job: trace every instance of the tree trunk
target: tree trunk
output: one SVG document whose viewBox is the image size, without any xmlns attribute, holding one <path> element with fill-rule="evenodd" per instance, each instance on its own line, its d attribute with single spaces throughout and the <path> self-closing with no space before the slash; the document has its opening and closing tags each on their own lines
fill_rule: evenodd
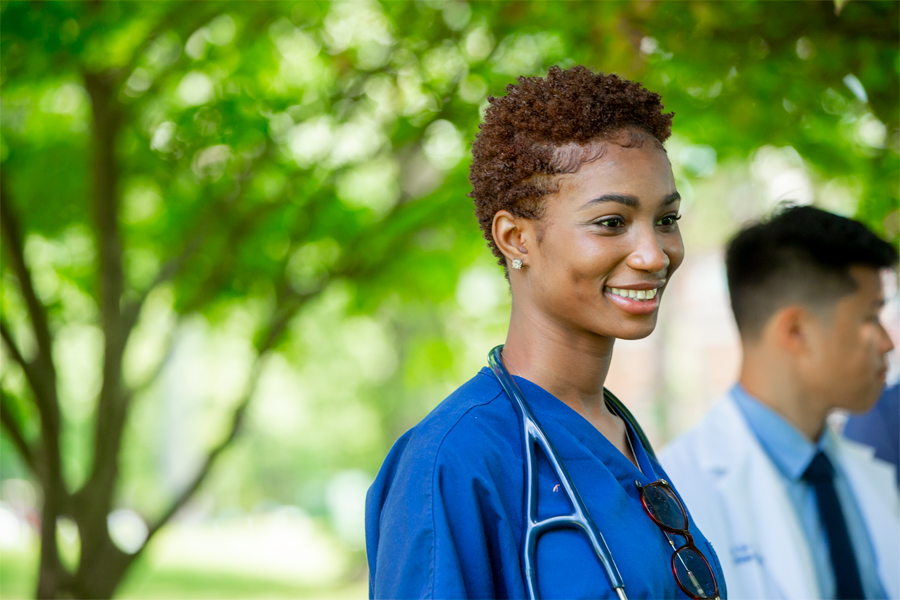
<svg viewBox="0 0 900 600">
<path fill-rule="evenodd" d="M 91 162 L 92 188 L 91 203 L 94 215 L 98 249 L 98 293 L 101 324 L 104 336 L 103 378 L 96 416 L 93 469 L 82 489 L 69 499 L 61 477 L 45 483 L 42 519 L 41 556 L 37 597 L 42 598 L 110 598 L 121 581 L 132 558 L 115 547 L 108 533 L 107 516 L 112 508 L 118 474 L 118 458 L 127 412 L 129 395 L 122 389 L 121 370 L 127 335 L 121 305 L 124 283 L 118 218 L 119 198 L 116 146 L 121 124 L 121 112 L 115 97 L 117 85 L 111 72 L 84 74 L 85 86 L 90 97 L 93 117 Z M 74 517 L 80 536 L 80 558 L 76 574 L 70 574 L 61 563 L 56 540 L 56 521 L 61 514 Z"/>
<path fill-rule="evenodd" d="M 59 598 L 76 597 L 69 592 L 72 578 L 60 561 L 57 542 L 57 520 L 62 511 L 60 505 L 61 491 L 45 484 L 43 505 L 41 513 L 41 524 L 39 574 L 36 594 L 37 598 Z"/>
</svg>

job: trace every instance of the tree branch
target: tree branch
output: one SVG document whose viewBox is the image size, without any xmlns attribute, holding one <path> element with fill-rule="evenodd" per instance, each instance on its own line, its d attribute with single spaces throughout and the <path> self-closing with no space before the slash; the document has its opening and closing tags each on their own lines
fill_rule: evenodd
<svg viewBox="0 0 900 600">
<path fill-rule="evenodd" d="M 168 364 L 174 352 L 176 338 L 175 333 L 178 330 L 180 318 L 169 333 L 165 342 L 166 347 L 162 357 L 156 365 L 151 374 L 142 381 L 133 386 L 130 393 L 134 397 L 138 397 L 155 383 Z"/>
<path fill-rule="evenodd" d="M 165 32 L 174 30 L 184 39 L 209 20 L 221 9 L 217 6 L 207 7 L 200 3 L 187 3 L 168 13 L 159 21 L 134 50 L 124 71 L 129 74 L 135 69 L 141 56 L 159 35 Z M 197 11 L 192 15 L 188 16 L 185 9 Z"/>
<path fill-rule="evenodd" d="M 98 274 L 100 323 L 104 338 L 103 373 L 96 414 L 92 471 L 86 483 L 76 496 L 75 509 L 82 512 L 80 521 L 94 521 L 105 516 L 110 510 L 115 482 L 118 475 L 119 453 L 129 399 L 122 389 L 122 363 L 126 339 L 123 323 L 121 303 L 124 288 L 123 253 L 119 230 L 119 167 L 116 156 L 116 146 L 121 123 L 121 112 L 113 92 L 119 83 L 110 72 L 84 72 L 83 77 L 91 102 L 92 124 L 91 175 L 93 190 L 91 201 L 98 252 Z M 82 556 L 93 556 L 105 541 L 103 535 L 86 536 L 82 531 Z"/>
<path fill-rule="evenodd" d="M 292 319 L 307 302 L 325 290 L 329 282 L 336 278 L 354 275 L 362 271 L 356 260 L 337 269 L 314 290 L 301 294 L 291 291 L 286 277 L 279 277 L 281 288 L 276 296 L 281 300 L 271 315 L 268 325 L 257 339 L 257 355 L 245 390 L 232 415 L 232 422 L 228 433 L 215 447 L 210 450 L 202 464 L 191 480 L 156 521 L 151 524 L 145 543 L 139 551 L 129 558 L 133 562 L 147 546 L 152 537 L 184 507 L 197 491 L 210 473 L 214 465 L 223 452 L 232 444 L 239 432 L 258 383 L 264 359 Z M 252 229 L 251 220 L 229 232 L 229 239 L 234 243 L 247 230 Z M 216 283 L 221 271 L 211 273 L 206 283 L 201 286 L 198 294 L 202 299 L 202 291 L 212 283 Z M 282 271 L 286 268 L 288 261 L 286 258 L 282 265 Z M 394 210 L 401 210 L 399 204 Z M 361 239 L 356 242 L 365 243 Z M 259 213 L 254 214 L 259 219 Z"/>
<path fill-rule="evenodd" d="M 61 495 L 67 494 L 62 477 L 60 442 L 60 421 L 58 401 L 55 387 L 43 379 L 33 363 L 28 362 L 21 353 L 13 338 L 6 322 L 0 316 L 0 336 L 14 361 L 20 365 L 34 393 L 34 399 L 40 416 L 41 446 L 44 451 L 38 455 L 43 458 L 40 470 L 36 469 L 37 465 L 34 459 L 35 453 L 20 450 L 34 473 L 42 483 L 45 490 L 58 490 Z M 13 415 L 1 415 L 4 422 Z M 2 411 L 7 412 L 8 407 L 5 403 Z M 10 429 L 15 441 L 15 432 Z M 26 454 L 31 454 L 31 459 L 26 458 Z"/>
<path fill-rule="evenodd" d="M 259 356 L 255 365 L 248 388 L 235 410 L 232 419 L 232 425 L 228 434 L 218 445 L 209 452 L 203 464 L 188 485 L 177 497 L 163 514 L 149 529 L 147 541 L 179 511 L 195 493 L 207 476 L 219 456 L 231 443 L 237 435 L 250 400 L 255 389 L 258 378 L 259 362 L 263 357 Z"/>
<path fill-rule="evenodd" d="M 295 295 L 288 305 L 274 311 L 264 334 L 259 338 L 263 341 L 258 347 L 258 351 L 247 386 L 241 399 L 233 412 L 231 427 L 228 434 L 210 451 L 202 465 L 191 481 L 175 499 L 166 511 L 150 526 L 147 542 L 188 502 L 206 478 L 222 452 L 234 441 L 241 427 L 246 411 L 255 392 L 261 371 L 263 360 L 287 325 L 305 303 L 322 292 L 327 285 L 323 285 L 312 292 L 302 295 Z M 132 556 L 132 561 L 147 545 L 146 541 L 144 547 Z"/>
<path fill-rule="evenodd" d="M 5 174 L 0 174 L 0 225 L 10 256 L 13 269 L 19 282 L 19 286 L 28 311 L 38 348 L 38 354 L 36 358 L 44 375 L 49 379 L 48 386 L 56 387 L 56 374 L 52 356 L 52 339 L 49 328 L 46 310 L 36 295 L 32 278 L 24 257 L 24 242 L 19 223 L 8 194 Z"/>
<path fill-rule="evenodd" d="M 209 233 L 208 223 L 220 219 L 222 204 L 224 200 L 221 196 L 212 202 L 203 210 L 190 228 L 189 239 L 181 252 L 176 255 L 169 257 L 160 269 L 154 281 L 142 291 L 138 299 L 125 307 L 123 311 L 123 328 L 127 339 L 140 316 L 141 309 L 150 293 L 159 286 L 168 281 L 175 279 L 183 269 L 204 245 Z M 249 185 L 250 181 L 242 183 L 233 204 L 237 205 L 241 200 Z M 247 170 L 252 171 L 258 162 L 262 162 L 268 152 L 262 152 Z M 250 218 L 257 216 L 256 210 Z M 238 219 L 241 223 L 247 219 Z"/>
<path fill-rule="evenodd" d="M 264 358 L 273 347 L 291 320 L 308 301 L 322 293 L 326 289 L 329 282 L 342 277 L 359 276 L 364 272 L 371 271 L 374 266 L 360 267 L 356 260 L 336 270 L 314 290 L 300 295 L 290 290 L 287 278 L 281 278 L 282 286 L 277 295 L 282 301 L 273 312 L 263 334 L 258 337 L 257 354 L 246 389 L 233 414 L 231 427 L 228 434 L 211 450 L 191 481 L 173 501 L 166 511 L 150 526 L 147 539 L 143 547 L 136 553 L 130 556 L 132 561 L 147 547 L 149 541 L 193 496 L 211 471 L 215 463 L 224 450 L 233 442 L 239 431 L 248 407 L 256 389 Z M 406 242 L 413 233 L 411 229 L 390 247 L 394 248 Z M 362 242 L 369 236 L 363 235 L 357 241 Z M 287 258 L 282 264 L 282 269 L 287 268 Z"/>
<path fill-rule="evenodd" d="M 27 441 L 25 440 L 21 425 L 16 419 L 11 408 L 12 399 L 4 390 L 0 389 L 0 422 L 7 431 L 12 441 L 19 453 L 22 459 L 31 471 L 39 480 L 43 480 L 44 476 L 37 467 L 35 457 L 35 453 Z"/>
<path fill-rule="evenodd" d="M 53 397 L 50 393 L 47 384 L 36 369 L 34 364 L 25 359 L 12 336 L 9 326 L 4 319 L 0 318 L 0 336 L 14 361 L 21 367 L 35 395 L 35 401 L 42 418 L 53 422 L 55 413 L 53 403 Z"/>
<path fill-rule="evenodd" d="M 184 266 L 197 252 L 203 246 L 203 242 L 206 236 L 206 230 L 202 228 L 193 236 L 180 254 L 169 259 L 161 268 L 153 282 L 143 291 L 138 299 L 126 306 L 123 312 L 123 327 L 126 340 L 137 323 L 142 309 L 151 292 L 164 283 L 177 277 Z"/>
<path fill-rule="evenodd" d="M 115 156 L 115 147 L 120 118 L 113 99 L 111 78 L 106 73 L 85 73 L 84 78 L 91 101 L 93 114 L 93 209 L 98 247 L 99 297 L 100 318 L 105 342 L 103 387 L 98 412 L 99 418 L 111 408 L 110 403 L 115 402 L 119 386 L 121 355 L 124 344 L 120 303 L 124 287 L 124 277 L 122 263 L 122 247 L 119 231 L 118 165 Z"/>
</svg>

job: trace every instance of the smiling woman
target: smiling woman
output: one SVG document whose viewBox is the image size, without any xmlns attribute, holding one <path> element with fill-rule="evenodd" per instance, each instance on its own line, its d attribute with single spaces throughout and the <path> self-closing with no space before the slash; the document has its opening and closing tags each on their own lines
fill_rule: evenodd
<svg viewBox="0 0 900 600">
<path fill-rule="evenodd" d="M 659 96 L 633 82 L 575 67 L 566 71 L 553 67 L 546 78 L 521 78 L 490 105 L 473 148 L 471 178 L 477 217 L 489 246 L 509 276 L 513 308 L 506 343 L 491 354 L 491 370 L 483 369 L 395 443 L 368 495 L 366 525 L 371 597 L 393 598 L 548 598 L 599 597 L 714 598 L 725 592 L 717 555 L 694 524 L 630 413 L 604 386 L 615 340 L 644 338 L 654 330 L 665 286 L 685 255 L 678 226 L 680 198 L 663 144 L 670 134 L 672 114 L 663 114 Z"/>
</svg>

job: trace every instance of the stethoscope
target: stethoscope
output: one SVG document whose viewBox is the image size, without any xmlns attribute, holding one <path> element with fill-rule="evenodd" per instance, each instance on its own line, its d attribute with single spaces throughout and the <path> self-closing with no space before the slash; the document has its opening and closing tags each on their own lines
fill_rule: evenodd
<svg viewBox="0 0 900 600">
<path fill-rule="evenodd" d="M 500 344 L 489 353 L 488 364 L 514 407 L 522 426 L 526 477 L 525 512 L 526 516 L 525 537 L 522 551 L 528 599 L 534 600 L 538 598 L 536 580 L 536 552 L 538 536 L 556 529 L 580 529 L 587 537 L 612 587 L 616 592 L 620 600 L 627 600 L 623 580 L 604 538 L 593 521 L 566 469 L 553 445 L 530 408 L 521 390 L 502 362 Z M 534 451 L 535 444 L 539 445 L 553 468 L 574 509 L 571 514 L 554 516 L 541 520 L 537 520 L 537 463 Z M 605 391 L 605 398 L 633 428 L 647 452 L 653 455 L 649 442 L 634 418 L 619 400 Z"/>
</svg>

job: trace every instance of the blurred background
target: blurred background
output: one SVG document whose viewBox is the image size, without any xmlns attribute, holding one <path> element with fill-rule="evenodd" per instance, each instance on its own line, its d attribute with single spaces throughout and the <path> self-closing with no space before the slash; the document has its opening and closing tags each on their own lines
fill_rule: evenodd
<svg viewBox="0 0 900 600">
<path fill-rule="evenodd" d="M 658 446 L 691 425 L 734 380 L 739 357 L 721 262 L 721 245 L 738 227 L 789 200 L 860 218 L 885 238 L 899 239 L 900 4 L 894 1 L 756 2 L 469 2 L 458 0 L 359 2 L 0 2 L 0 205 L 2 209 L 2 374 L 0 378 L 0 597 L 153 598 L 366 598 L 363 523 L 363 497 L 392 442 L 484 364 L 487 351 L 504 340 L 510 300 L 505 280 L 480 236 L 468 196 L 469 148 L 488 94 L 500 94 L 519 75 L 543 75 L 549 66 L 581 64 L 641 81 L 677 114 L 668 148 L 681 194 L 687 260 L 670 287 L 657 331 L 646 340 L 618 343 L 608 387 L 631 407 Z M 890 277 L 886 322 L 898 341 L 896 277 Z"/>
</svg>

